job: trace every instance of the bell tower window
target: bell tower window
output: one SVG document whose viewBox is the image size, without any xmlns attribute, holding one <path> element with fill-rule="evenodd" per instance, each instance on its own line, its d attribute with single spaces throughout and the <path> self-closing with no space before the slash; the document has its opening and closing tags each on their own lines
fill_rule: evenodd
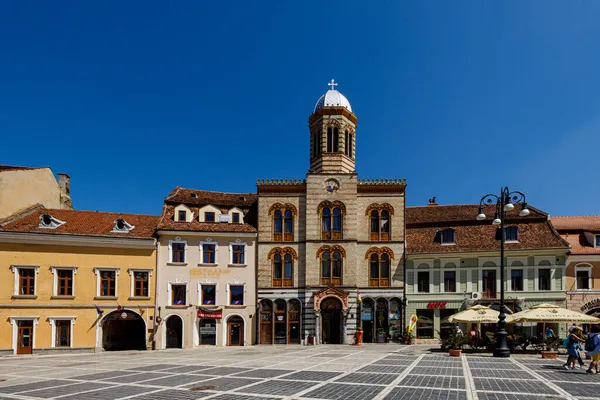
<svg viewBox="0 0 600 400">
<path fill-rule="evenodd" d="M 327 152 L 333 152 L 333 131 L 331 127 L 327 128 Z"/>
<path fill-rule="evenodd" d="M 338 152 L 340 151 L 339 142 L 339 132 L 338 128 L 334 128 L 333 131 L 333 152 Z"/>
</svg>

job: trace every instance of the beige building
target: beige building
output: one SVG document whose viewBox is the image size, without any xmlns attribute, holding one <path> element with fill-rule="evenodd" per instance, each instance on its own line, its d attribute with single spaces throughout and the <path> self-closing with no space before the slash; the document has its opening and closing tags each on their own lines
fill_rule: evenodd
<svg viewBox="0 0 600 400">
<path fill-rule="evenodd" d="M 39 206 L 13 216 L 5 223 L 0 223 L 0 340 L 0 353 L 34 354 L 38 353 L 113 350 L 140 350 L 152 347 L 154 319 L 154 286 L 156 262 L 156 242 L 153 236 L 159 217 L 145 215 L 50 209 Z"/>
<path fill-rule="evenodd" d="M 58 182 L 49 167 L 32 168 L 28 167 L 0 165 L 0 221 L 20 211 L 38 204 L 50 209 L 72 209 L 72 202 L 70 196 L 70 179 L 68 175 L 64 174 L 58 174 Z"/>
<path fill-rule="evenodd" d="M 404 284 L 403 278 L 405 179 L 360 180 L 355 169 L 357 116 L 353 112 L 349 102 L 332 84 L 332 88 L 319 99 L 309 120 L 310 167 L 305 180 L 258 180 L 258 295 L 260 302 L 259 343 L 264 344 L 289 344 L 314 341 L 318 343 L 352 343 L 357 329 L 362 322 L 365 342 L 385 342 L 401 333 L 401 302 Z M 358 307 L 359 292 L 363 302 L 362 314 Z"/>
<path fill-rule="evenodd" d="M 551 218 L 551 222 L 561 235 L 570 245 L 569 255 L 567 259 L 566 277 L 567 307 L 572 310 L 600 317 L 600 216 L 559 216 Z"/>
<path fill-rule="evenodd" d="M 256 195 L 213 192 L 187 189 L 176 187 L 165 200 L 162 217 L 157 232 L 159 241 L 157 287 L 157 303 L 159 316 L 156 343 L 157 349 L 174 348 L 188 348 L 202 345 L 231 346 L 255 344 L 256 292 L 255 254 L 256 244 Z"/>
</svg>

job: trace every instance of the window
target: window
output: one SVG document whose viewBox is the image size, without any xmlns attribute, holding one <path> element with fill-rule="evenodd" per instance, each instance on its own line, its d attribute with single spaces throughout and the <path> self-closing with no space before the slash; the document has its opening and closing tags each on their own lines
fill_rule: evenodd
<svg viewBox="0 0 600 400">
<path fill-rule="evenodd" d="M 215 222 L 215 213 L 213 212 L 205 212 L 204 215 L 204 221 L 207 222 Z"/>
<path fill-rule="evenodd" d="M 36 268 L 22 268 L 18 268 L 18 290 L 17 295 L 27 296 L 31 296 L 35 295 L 35 282 Z"/>
<path fill-rule="evenodd" d="M 244 286 L 242 285 L 230 285 L 230 304 L 233 305 L 243 305 L 244 303 Z"/>
<path fill-rule="evenodd" d="M 245 245 L 237 244 L 233 244 L 232 246 L 231 244 L 232 260 L 232 264 L 240 265 L 244 265 L 245 263 Z"/>
<path fill-rule="evenodd" d="M 381 257 L 377 254 L 371 254 L 370 261 L 369 286 L 374 287 L 388 287 L 390 282 L 390 258 L 388 254 L 381 254 Z"/>
<path fill-rule="evenodd" d="M 170 243 L 171 249 L 171 262 L 176 263 L 185 263 L 185 251 L 187 246 L 187 242 L 172 242 Z"/>
<path fill-rule="evenodd" d="M 178 213 L 178 221 L 183 221 L 183 222 L 187 221 L 187 212 L 184 210 L 179 210 Z"/>
<path fill-rule="evenodd" d="M 429 271 L 419 271 L 418 274 L 418 292 L 421 293 L 426 293 L 430 292 L 429 277 Z"/>
<path fill-rule="evenodd" d="M 327 128 L 327 152 L 333 152 L 333 132 L 331 127 Z"/>
<path fill-rule="evenodd" d="M 321 257 L 322 270 L 321 279 L 321 285 L 327 285 L 331 284 L 336 285 L 341 285 L 342 279 L 342 260 L 340 252 L 334 252 L 332 256 L 329 252 L 324 252 Z"/>
<path fill-rule="evenodd" d="M 538 290 L 543 291 L 551 290 L 551 270 L 549 269 L 539 269 L 538 272 Z"/>
<path fill-rule="evenodd" d="M 451 245 L 455 244 L 455 231 L 452 229 L 445 229 L 441 231 L 441 244 L 444 245 Z"/>
<path fill-rule="evenodd" d="M 512 271 L 511 269 L 511 287 L 512 291 L 522 291 L 524 290 L 523 285 L 523 270 L 517 270 L 513 269 Z"/>
<path fill-rule="evenodd" d="M 354 159 L 354 154 L 353 139 L 353 135 L 351 132 L 349 135 L 349 157 L 353 159 Z"/>
<path fill-rule="evenodd" d="M 293 222 L 294 211 L 285 208 L 283 209 L 277 209 L 273 214 L 273 227 L 274 231 L 273 238 L 274 241 L 293 241 L 294 220 Z"/>
<path fill-rule="evenodd" d="M 282 220 L 282 211 L 280 210 L 276 210 L 274 214 L 274 241 L 281 241 L 282 239 L 282 231 L 283 227 Z"/>
<path fill-rule="evenodd" d="M 206 305 L 215 305 L 216 303 L 216 285 L 204 285 L 204 283 L 201 287 L 201 304 Z"/>
<path fill-rule="evenodd" d="M 186 298 L 187 286 L 186 284 L 172 284 L 171 287 L 171 305 L 175 305 L 176 306 L 181 305 L 185 306 L 186 302 Z"/>
<path fill-rule="evenodd" d="M 232 217 L 233 223 L 240 223 L 240 214 L 238 213 L 232 213 Z"/>
<path fill-rule="evenodd" d="M 216 245 L 214 244 L 202 244 L 202 263 L 207 264 L 215 264 L 216 262 Z"/>
<path fill-rule="evenodd" d="M 483 297 L 488 298 L 496 298 L 496 270 L 482 270 L 482 287 Z"/>
<path fill-rule="evenodd" d="M 371 225 L 370 232 L 370 240 L 375 241 L 390 241 L 390 215 L 389 211 L 385 210 L 380 211 L 376 210 L 372 210 L 370 214 Z"/>
<path fill-rule="evenodd" d="M 600 248 L 600 235 L 595 235 L 595 241 L 594 245 L 596 248 Z"/>
<path fill-rule="evenodd" d="M 57 269 L 56 272 L 57 279 L 56 296 L 73 296 L 73 269 Z"/>
<path fill-rule="evenodd" d="M 286 210 L 284 214 L 284 241 L 292 241 L 293 239 L 293 215 L 291 210 Z"/>
<path fill-rule="evenodd" d="M 518 240 L 518 227 L 514 226 L 510 226 L 505 228 L 505 241 L 509 242 L 510 241 L 517 242 Z"/>
<path fill-rule="evenodd" d="M 274 287 L 293 287 L 293 258 L 291 254 L 285 254 L 282 258 L 282 255 L 278 253 L 273 256 L 273 283 L 272 281 Z"/>
<path fill-rule="evenodd" d="M 350 150 L 349 134 L 347 130 L 345 132 L 345 141 L 344 139 L 345 146 L 345 150 L 344 154 L 349 157 L 350 157 L 350 155 L 349 148 Z"/>
<path fill-rule="evenodd" d="M 333 152 L 338 152 L 340 151 L 339 142 L 339 131 L 337 127 L 333 129 Z"/>
<path fill-rule="evenodd" d="M 55 328 L 55 347 L 71 347 L 71 320 L 54 320 Z"/>
<path fill-rule="evenodd" d="M 100 271 L 100 296 L 104 296 L 115 297 L 116 295 L 116 271 Z"/>
<path fill-rule="evenodd" d="M 444 271 L 444 292 L 456 292 L 456 271 Z"/>
<path fill-rule="evenodd" d="M 339 207 L 335 207 L 332 211 L 330 208 L 322 208 L 322 240 L 338 239 L 342 239 L 342 227 L 343 223 L 342 216 L 342 212 Z"/>
<path fill-rule="evenodd" d="M 145 271 L 133 271 L 133 284 L 134 282 L 133 289 L 134 287 L 133 294 L 134 297 L 149 297 L 149 272 Z"/>
<path fill-rule="evenodd" d="M 577 290 L 588 290 L 592 288 L 591 281 L 591 267 L 576 267 L 576 280 Z"/>
</svg>

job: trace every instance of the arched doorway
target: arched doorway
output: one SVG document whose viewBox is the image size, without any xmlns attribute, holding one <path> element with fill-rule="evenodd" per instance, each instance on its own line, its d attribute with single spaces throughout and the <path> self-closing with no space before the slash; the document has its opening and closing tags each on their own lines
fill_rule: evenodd
<svg viewBox="0 0 600 400">
<path fill-rule="evenodd" d="M 176 315 L 172 315 L 167 318 L 165 323 L 166 325 L 166 348 L 183 348 L 183 322 L 180 316 Z"/>
<path fill-rule="evenodd" d="M 376 343 L 387 343 L 388 327 L 388 304 L 386 299 L 381 299 L 381 298 L 376 301 L 376 322 L 377 326 L 376 335 Z"/>
<path fill-rule="evenodd" d="M 333 297 L 329 297 L 321 302 L 322 335 L 322 343 L 327 344 L 342 344 L 342 305 L 341 301 Z"/>
<path fill-rule="evenodd" d="M 375 335 L 374 333 L 375 329 L 374 320 L 374 303 L 373 299 L 365 298 L 362 304 L 362 316 L 361 314 L 363 329 L 363 343 L 373 343 Z"/>
<path fill-rule="evenodd" d="M 227 346 L 243 346 L 244 342 L 244 321 L 242 317 L 238 316 L 230 316 L 227 321 Z"/>
<path fill-rule="evenodd" d="M 287 305 L 285 301 L 286 300 L 278 299 L 275 302 L 275 319 L 274 323 L 275 327 L 275 344 L 287 344 Z"/>
<path fill-rule="evenodd" d="M 108 351 L 129 350 L 146 350 L 146 326 L 144 320 L 135 312 L 127 310 L 114 311 L 105 316 L 102 322 L 102 345 L 103 349 Z"/>
<path fill-rule="evenodd" d="M 272 301 L 265 299 L 260 301 L 260 344 L 272 344 L 272 332 L 273 328 L 272 321 Z"/>
<path fill-rule="evenodd" d="M 289 336 L 288 343 L 301 344 L 300 331 L 300 325 L 301 305 L 300 301 L 296 299 L 291 299 L 288 304 L 288 312 Z"/>
<path fill-rule="evenodd" d="M 199 341 L 200 345 L 216 345 L 216 320 L 209 318 L 204 318 L 199 321 L 199 331 L 200 339 Z"/>
</svg>

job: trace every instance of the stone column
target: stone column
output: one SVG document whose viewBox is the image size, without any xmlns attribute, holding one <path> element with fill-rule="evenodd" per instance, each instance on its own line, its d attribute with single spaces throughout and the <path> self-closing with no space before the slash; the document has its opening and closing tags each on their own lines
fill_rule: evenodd
<svg viewBox="0 0 600 400">
<path fill-rule="evenodd" d="M 315 318 L 315 345 L 320 344 L 321 344 L 321 319 L 320 310 L 314 310 Z"/>
<path fill-rule="evenodd" d="M 347 324 L 348 314 L 348 310 L 342 310 L 342 324 L 343 322 L 342 329 L 342 343 L 347 345 L 348 343 Z"/>
</svg>

